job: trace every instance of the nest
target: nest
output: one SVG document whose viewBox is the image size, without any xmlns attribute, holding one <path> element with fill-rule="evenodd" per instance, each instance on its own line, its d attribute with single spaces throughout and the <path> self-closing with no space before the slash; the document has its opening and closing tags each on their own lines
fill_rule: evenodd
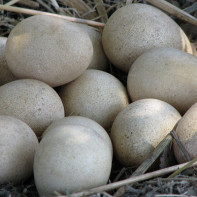
<svg viewBox="0 0 197 197">
<path fill-rule="evenodd" d="M 152 176 L 150 172 L 149 180 L 143 179 L 133 182 L 129 181 L 121 188 L 122 192 L 118 194 L 116 190 L 112 187 L 106 194 L 105 186 L 98 191 L 100 192 L 92 192 L 98 194 L 90 194 L 93 196 L 104 196 L 109 197 L 113 195 L 120 196 L 120 194 L 125 197 L 130 196 L 176 196 L 182 196 L 186 195 L 191 196 L 197 196 L 197 177 L 195 173 L 195 169 L 191 169 L 184 171 L 184 166 L 179 166 L 168 172 L 168 175 L 174 171 L 176 172 L 169 177 L 158 178 L 158 176 L 162 176 L 162 173 L 155 177 L 156 170 L 168 167 L 177 163 L 173 159 L 173 155 L 166 157 L 166 151 L 165 150 L 170 148 L 170 144 L 173 136 L 168 135 L 160 145 L 156 149 L 153 154 L 152 160 L 147 161 L 140 166 L 136 171 L 132 168 L 123 168 L 114 158 L 112 171 L 110 179 L 110 183 L 116 183 L 121 180 L 129 180 L 128 178 L 132 176 L 138 176 L 144 174 L 147 170 L 152 171 Z M 108 18 L 119 8 L 130 3 L 147 3 L 151 1 L 135 0 L 33 0 L 0 0 L 1 5 L 15 6 L 19 9 L 17 14 L 16 9 L 11 12 L 4 10 L 0 10 L 0 36 L 4 36 L 7 37 L 12 29 L 21 21 L 29 16 L 22 8 L 30 9 L 32 14 L 36 14 L 39 11 L 46 13 L 58 14 L 63 16 L 67 16 L 84 19 L 84 23 L 88 22 L 98 22 L 98 26 L 102 27 L 102 25 L 107 22 Z M 33 177 L 25 183 L 17 186 L 9 184 L 0 185 L 0 196 L 7 196 L 20 197 L 18 196 L 31 197 L 38 196 L 33 180 Z M 180 25 L 187 35 L 190 40 L 195 51 L 197 47 L 197 25 L 183 17 L 181 21 L 175 14 L 172 18 Z M 169 0 L 167 1 L 181 10 L 188 13 L 193 17 L 197 17 L 197 4 L 196 0 Z M 126 76 L 111 65 L 109 73 L 110 72 L 118 78 L 125 84 L 126 82 Z M 188 164 L 187 168 L 195 164 L 196 159 Z M 183 167 L 182 170 L 176 171 L 179 167 Z M 59 194 L 55 192 L 54 196 Z M 102 31 L 102 28 L 98 29 Z M 81 193 L 85 195 L 86 193 Z"/>
</svg>

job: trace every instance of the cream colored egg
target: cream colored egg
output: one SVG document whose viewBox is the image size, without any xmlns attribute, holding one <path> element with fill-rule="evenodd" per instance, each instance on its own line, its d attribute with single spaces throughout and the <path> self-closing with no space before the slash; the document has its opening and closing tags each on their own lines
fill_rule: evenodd
<svg viewBox="0 0 197 197">
<path fill-rule="evenodd" d="M 20 79 L 22 80 L 17 80 L 6 84 L 0 87 L 0 115 L 4 115 L 13 116 L 23 121 L 27 124 L 33 129 L 37 136 L 40 136 L 42 133 L 53 121 L 64 117 L 64 108 L 60 98 L 56 92 L 52 88 L 46 84 L 40 81 L 31 79 Z"/>
<path fill-rule="evenodd" d="M 11 81 L 15 80 L 15 78 L 9 69 L 6 61 L 5 52 L 7 38 L 5 37 L 0 37 L 0 86 L 5 84 Z"/>
<path fill-rule="evenodd" d="M 102 41 L 101 33 L 97 29 L 90 26 L 89 26 L 82 24 L 76 24 L 85 31 L 89 36 L 93 46 L 93 55 L 92 60 L 89 65 L 88 69 L 106 70 L 108 65 L 108 61 L 103 50 Z"/>
<path fill-rule="evenodd" d="M 144 4 L 131 4 L 123 7 L 117 10 L 109 19 L 104 29 L 102 39 L 104 50 L 107 56 L 112 63 L 117 67 L 123 71 L 128 72 L 132 64 L 140 55 L 149 50 L 155 48 L 161 48 L 168 47 L 180 49 L 192 54 L 192 48 L 190 43 L 187 37 L 180 27 L 168 16 L 164 13 L 158 9 L 152 6 Z"/>
<path fill-rule="evenodd" d="M 197 157 L 197 123 L 196 119 L 197 115 L 197 103 L 195 103 L 184 115 L 182 119 L 180 120 L 178 124 L 175 132 L 179 140 L 185 148 L 189 155 L 191 159 L 193 159 Z M 179 147 L 175 141 L 173 141 L 173 145 L 174 153 L 176 158 L 179 163 L 187 162 L 187 160 L 183 154 Z"/>
<path fill-rule="evenodd" d="M 167 103 L 156 99 L 142 99 L 131 104 L 118 114 L 113 124 L 111 131 L 111 138 L 113 145 L 115 154 L 118 160 L 125 166 L 133 166 L 137 167 L 146 159 L 151 156 L 154 149 L 173 128 L 177 122 L 181 117 L 177 110 Z"/>
<path fill-rule="evenodd" d="M 71 81 L 81 75 L 86 69 L 88 67 L 93 55 L 93 49 L 91 41 L 88 35 L 78 27 L 72 23 L 66 20 L 55 17 L 43 15 L 36 15 L 28 18 L 16 25 L 9 35 L 6 47 L 6 58 L 10 69 L 15 76 L 19 78 L 31 78 L 40 80 L 54 87 L 62 85 Z"/>
<path fill-rule="evenodd" d="M 101 135 L 94 131 L 90 128 L 78 125 L 60 125 L 54 128 L 54 133 L 46 134 L 40 143 L 35 155 L 34 164 L 34 173 L 35 183 L 40 196 L 50 196 L 54 195 L 54 190 L 62 194 L 71 193 L 103 185 L 107 183 L 111 171 L 112 159 L 111 151 L 106 140 Z"/>
<path fill-rule="evenodd" d="M 65 111 L 66 116 L 75 115 L 87 117 L 97 122 L 106 129 L 110 129 L 113 122 L 117 114 L 125 108 L 128 104 L 128 98 L 127 93 L 125 88 L 119 80 L 110 74 L 102 71 L 90 69 L 86 71 L 81 76 L 72 82 L 62 87 L 60 91 L 60 96 L 64 105 Z"/>
<path fill-rule="evenodd" d="M 170 104 L 176 108 L 180 113 L 184 114 L 197 100 L 197 58 L 191 55 L 180 50 L 175 49 L 171 48 L 165 48 L 161 49 L 154 49 L 147 52 L 142 55 L 135 61 L 130 70 L 128 76 L 127 85 L 130 98 L 134 101 L 141 99 L 148 98 L 154 98 L 162 100 Z"/>
<path fill-rule="evenodd" d="M 34 154 L 36 149 L 38 145 L 38 140 L 31 128 L 26 124 L 20 120 L 9 116 L 0 116 L 0 153 L 1 151 L 0 158 L 0 167 L 1 171 L 0 176 L 0 184 L 11 183 L 21 183 L 28 179 L 32 175 L 33 169 L 33 164 Z"/>
<path fill-rule="evenodd" d="M 108 134 L 102 126 L 101 126 L 96 122 L 95 121 L 85 117 L 79 116 L 70 116 L 66 117 L 62 118 L 64 119 L 60 119 L 53 122 L 45 131 L 42 136 L 42 139 L 46 134 L 48 135 L 50 133 L 54 133 L 56 130 L 54 128 L 60 125 L 79 125 L 90 128 L 94 131 L 96 132 L 104 138 L 107 142 L 111 150 L 112 155 L 113 155 L 113 151 L 112 144 L 110 138 Z"/>
</svg>

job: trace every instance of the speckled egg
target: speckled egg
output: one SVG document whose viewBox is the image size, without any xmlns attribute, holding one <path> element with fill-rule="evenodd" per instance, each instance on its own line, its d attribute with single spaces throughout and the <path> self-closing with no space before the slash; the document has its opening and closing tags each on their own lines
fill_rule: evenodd
<svg viewBox="0 0 197 197">
<path fill-rule="evenodd" d="M 111 138 L 113 145 L 115 154 L 118 160 L 125 166 L 133 166 L 137 167 L 146 159 L 151 155 L 154 149 L 173 128 L 178 121 L 181 117 L 177 110 L 173 107 L 167 103 L 156 99 L 142 99 L 131 104 L 118 114 L 112 126 L 111 133 Z"/>
<path fill-rule="evenodd" d="M 160 10 L 152 6 L 145 4 L 139 4 L 130 4 L 123 7 L 114 12 L 106 24 L 103 32 L 102 41 L 105 53 L 111 62 L 117 67 L 123 71 L 128 72 L 132 64 L 140 55 L 149 50 L 155 48 L 159 48 L 168 47 L 180 49 L 192 54 L 192 48 L 190 43 L 187 37 L 180 27 L 168 16 Z"/>
<path fill-rule="evenodd" d="M 117 114 L 126 107 L 129 103 L 127 93 L 125 88 L 119 80 L 110 74 L 102 71 L 88 69 L 90 70 L 85 71 L 81 76 L 72 82 L 62 87 L 60 91 L 60 96 L 65 108 L 65 112 L 66 116 L 75 115 L 87 117 L 93 119 L 106 129 L 110 129 L 111 126 Z"/>
<path fill-rule="evenodd" d="M 90 128 L 95 132 L 96 132 L 100 135 L 106 140 L 108 144 L 110 149 L 113 157 L 113 151 L 112 144 L 110 138 L 108 134 L 102 126 L 101 126 L 96 122 L 95 121 L 85 117 L 79 116 L 69 116 L 67 117 L 63 117 L 65 118 L 54 121 L 53 122 L 45 131 L 42 136 L 42 139 L 46 134 L 48 135 L 49 133 L 53 133 L 57 130 L 54 130 L 54 128 L 60 125 L 79 125 Z"/>
<path fill-rule="evenodd" d="M 21 183 L 28 179 L 32 175 L 33 169 L 33 162 L 35 151 L 38 145 L 38 141 L 36 136 L 31 128 L 26 124 L 20 120 L 13 117 L 7 116 L 0 116 L 0 154 L 0 167 L 1 171 L 0 176 L 0 184 L 11 183 L 18 184 L 16 183 Z"/>
<path fill-rule="evenodd" d="M 6 46 L 6 60 L 11 71 L 17 78 L 31 78 L 40 80 L 54 87 L 65 84 L 73 80 L 82 74 L 88 67 L 92 59 L 93 53 L 93 49 L 91 41 L 88 35 L 81 29 L 75 25 L 73 23 L 63 19 L 51 16 L 41 15 L 36 15 L 23 20 L 14 27 L 8 38 Z"/>
<path fill-rule="evenodd" d="M 195 103 L 184 115 L 182 119 L 179 122 L 175 131 L 176 134 L 179 140 L 185 148 L 189 155 L 191 159 L 193 159 L 197 157 L 197 123 L 196 119 L 197 115 L 197 103 Z M 177 144 L 174 139 L 173 144 L 174 153 L 176 158 L 179 163 L 187 162 L 186 158 L 185 157 Z"/>
<path fill-rule="evenodd" d="M 112 162 L 112 158 L 111 151 L 106 140 L 103 136 L 94 131 L 90 128 L 78 125 L 60 125 L 53 128 L 54 132 L 45 135 L 41 141 L 36 151 L 34 162 L 34 173 L 35 183 L 40 196 L 52 196 L 55 190 L 56 191 L 63 194 L 71 193 L 96 187 L 107 184 L 111 170 Z"/>
<path fill-rule="evenodd" d="M 89 36 L 92 43 L 93 49 L 93 55 L 92 60 L 89 65 L 88 69 L 106 70 L 108 65 L 108 61 L 105 54 L 103 50 L 102 41 L 101 32 L 100 34 L 99 30 L 90 26 L 82 24 L 76 24 L 85 31 Z"/>
<path fill-rule="evenodd" d="M 64 117 L 64 108 L 60 98 L 56 92 L 48 85 L 40 81 L 31 79 L 20 79 L 22 80 L 17 80 L 6 84 L 0 87 L 0 115 L 4 115 L 13 116 L 23 121 L 29 125 L 33 129 L 37 136 L 40 136 L 42 133 L 53 121 Z"/>
<path fill-rule="evenodd" d="M 16 79 L 15 78 L 14 76 L 9 69 L 6 61 L 5 52 L 7 38 L 5 37 L 0 37 L 0 86 L 12 81 Z"/>
<path fill-rule="evenodd" d="M 170 104 L 176 108 L 183 115 L 197 100 L 197 58 L 187 53 L 177 49 L 171 48 L 163 48 L 161 49 L 154 49 L 147 52 L 140 56 L 133 64 L 129 72 L 127 82 L 128 91 L 131 99 L 134 101 L 141 99 L 148 98 L 153 98 L 162 100 Z"/>
</svg>

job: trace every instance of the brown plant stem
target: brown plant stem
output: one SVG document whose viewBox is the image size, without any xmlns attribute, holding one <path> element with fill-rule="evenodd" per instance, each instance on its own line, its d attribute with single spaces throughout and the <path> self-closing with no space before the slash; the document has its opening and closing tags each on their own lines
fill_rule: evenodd
<svg viewBox="0 0 197 197">
<path fill-rule="evenodd" d="M 188 162 L 181 164 L 166 168 L 156 171 L 144 174 L 139 176 L 133 177 L 120 181 L 106 185 L 105 185 L 98 187 L 94 188 L 84 191 L 72 194 L 70 194 L 69 197 L 79 197 L 91 195 L 97 193 L 108 191 L 121 187 L 125 185 L 135 183 L 141 181 L 142 181 L 160 176 L 173 172 L 183 167 L 187 167 L 186 168 L 197 166 L 197 162 L 193 163 L 193 164 L 188 166 L 189 162 Z M 69 196 L 64 195 L 65 196 L 58 196 L 61 197 L 68 197 Z"/>
<path fill-rule="evenodd" d="M 69 21 L 74 22 L 81 23 L 97 27 L 103 27 L 106 25 L 103 23 L 97 22 L 95 21 L 82 19 L 68 16 L 61 15 L 49 13 L 48 12 L 44 12 L 31 9 L 21 8 L 12 6 L 8 6 L 0 4 L 0 10 L 4 10 L 13 12 L 26 14 L 33 15 L 47 15 L 56 17 L 68 20 Z"/>
<path fill-rule="evenodd" d="M 168 2 L 164 0 L 147 0 L 145 1 L 163 10 L 171 15 L 176 17 L 180 19 L 181 20 L 185 21 L 189 23 L 197 26 L 197 18 L 196 18 L 184 11 L 175 6 Z"/>
</svg>

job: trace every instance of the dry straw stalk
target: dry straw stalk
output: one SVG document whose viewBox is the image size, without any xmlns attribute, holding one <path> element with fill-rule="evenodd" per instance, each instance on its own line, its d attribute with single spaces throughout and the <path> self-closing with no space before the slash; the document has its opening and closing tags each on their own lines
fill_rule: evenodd
<svg viewBox="0 0 197 197">
<path fill-rule="evenodd" d="M 164 0 L 145 0 L 149 3 L 159 8 L 176 17 L 180 19 L 181 20 L 185 21 L 189 23 L 197 26 L 197 18 L 196 18 L 184 11 L 175 6 L 168 2 Z"/>
<path fill-rule="evenodd" d="M 12 6 L 8 6 L 0 4 L 0 10 L 4 10 L 13 12 L 26 14 L 33 15 L 47 15 L 56 17 L 68 20 L 69 21 L 74 22 L 81 23 L 97 27 L 103 27 L 106 25 L 103 23 L 97 22 L 95 21 L 82 19 L 68 16 L 61 15 L 49 13 L 47 12 L 38 11 L 31 9 L 21 8 Z"/>
<path fill-rule="evenodd" d="M 89 190 L 84 191 L 72 194 L 70 194 L 69 197 L 79 197 L 91 195 L 97 193 L 105 192 L 108 191 L 124 186 L 128 184 L 132 184 L 137 182 L 142 181 L 160 176 L 173 172 L 179 169 L 184 167 L 185 169 L 190 167 L 194 167 L 197 166 L 197 162 L 196 162 L 191 165 L 190 166 L 191 162 L 186 162 L 186 163 L 173 166 L 149 173 L 147 173 L 143 175 L 138 176 L 129 178 L 125 180 L 120 181 L 106 185 L 94 188 L 93 188 Z M 58 196 L 61 197 L 68 197 L 68 196 Z"/>
</svg>

